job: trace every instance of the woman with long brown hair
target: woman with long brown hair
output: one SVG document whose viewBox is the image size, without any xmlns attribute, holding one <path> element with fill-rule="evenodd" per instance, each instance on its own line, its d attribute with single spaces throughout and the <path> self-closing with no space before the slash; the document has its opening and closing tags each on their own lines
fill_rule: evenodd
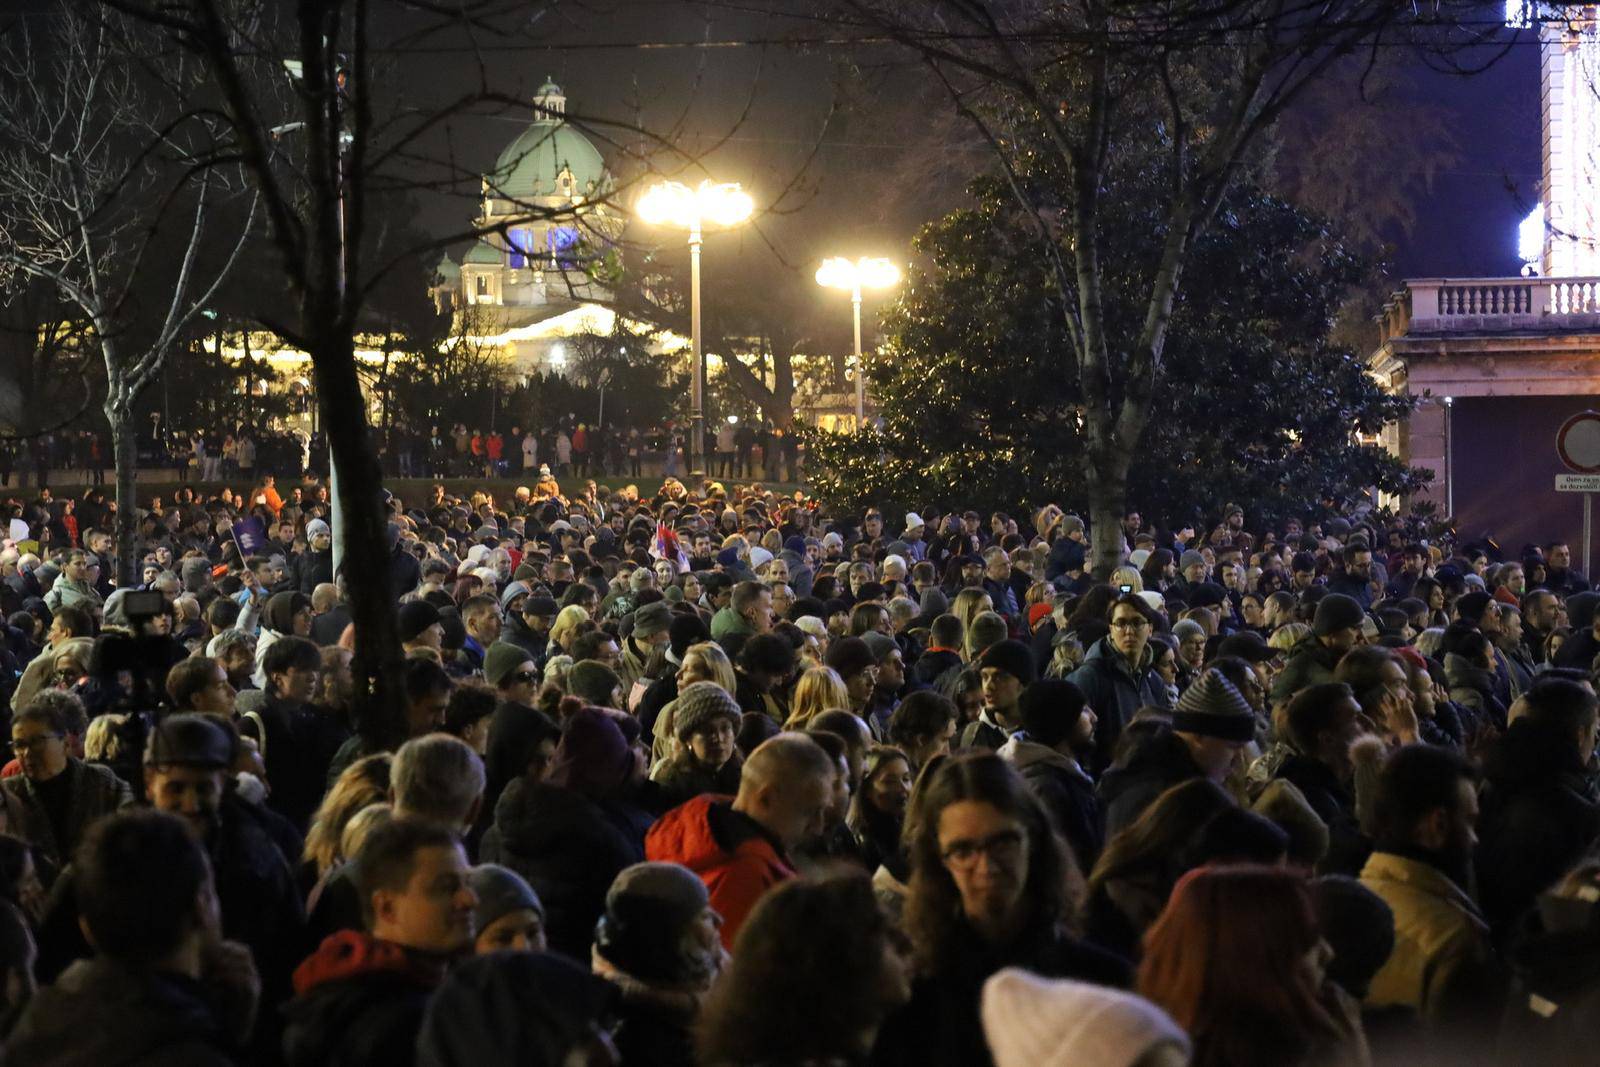
<svg viewBox="0 0 1600 1067">
<path fill-rule="evenodd" d="M 907 991 L 902 941 L 878 907 L 866 878 L 839 876 L 822 879 L 792 879 L 763 896 L 739 932 L 731 961 L 713 988 L 699 1017 L 697 1041 L 700 1063 L 708 1067 L 855 1067 L 866 1064 L 885 1013 L 905 1001 Z"/>
<path fill-rule="evenodd" d="M 1138 974 L 1138 992 L 1166 1010 L 1192 1037 L 1194 1067 L 1354 1067 L 1371 1062 L 1357 1015 L 1326 981 L 1324 970 L 1333 953 L 1320 934 L 1308 889 L 1300 876 L 1277 867 L 1240 866 L 1197 869 L 1179 881 L 1165 910 L 1146 935 L 1144 956 Z"/>
<path fill-rule="evenodd" d="M 1087 931 L 1101 945 L 1136 960 L 1143 933 L 1162 911 L 1176 882 L 1195 862 L 1191 857 L 1205 826 L 1221 812 L 1236 806 L 1228 792 L 1206 778 L 1196 778 L 1172 787 L 1158 797 L 1135 821 L 1110 839 L 1088 878 Z"/>
<path fill-rule="evenodd" d="M 995 754 L 985 753 L 952 757 L 940 765 L 926 784 L 908 829 L 912 874 L 903 923 L 912 943 L 917 974 L 911 1002 L 887 1022 L 877 1051 L 879 1063 L 926 1066 L 979 1067 L 990 1062 L 977 1008 L 984 980 L 1003 967 L 1018 966 L 1048 977 L 1068 977 L 1110 985 L 1127 986 L 1130 976 L 1126 962 L 1073 936 L 1069 931 L 1082 883 L 1067 849 L 1017 773 Z"/>
</svg>

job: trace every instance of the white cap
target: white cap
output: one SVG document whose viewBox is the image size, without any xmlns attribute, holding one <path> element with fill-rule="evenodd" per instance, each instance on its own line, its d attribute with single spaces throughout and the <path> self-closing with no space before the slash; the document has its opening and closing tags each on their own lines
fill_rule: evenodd
<svg viewBox="0 0 1600 1067">
<path fill-rule="evenodd" d="M 749 562 L 752 571 L 757 571 L 773 559 L 772 553 L 759 545 L 749 548 Z"/>
<path fill-rule="evenodd" d="M 896 554 L 892 554 L 885 557 L 881 566 L 881 571 L 886 573 L 890 564 L 897 564 L 903 571 L 908 569 L 907 562 L 902 556 Z"/>
<path fill-rule="evenodd" d="M 1191 1049 L 1189 1039 L 1181 1027 L 1156 1004 L 1133 994 L 1079 981 L 1044 979 L 1017 968 L 1007 968 L 993 975 L 983 986 L 980 1014 L 995 1067 L 1067 1067 L 1086 1063 L 1102 1067 L 1132 1067 L 1158 1046 L 1169 1045 L 1181 1050 L 1186 1063 Z"/>
<path fill-rule="evenodd" d="M 1146 549 L 1137 549 L 1130 553 L 1128 560 L 1129 564 L 1135 568 L 1142 569 L 1152 553 Z"/>
<path fill-rule="evenodd" d="M 905 518 L 905 524 L 904 530 L 907 534 L 912 530 L 926 525 L 921 516 L 914 512 L 907 512 Z"/>
<path fill-rule="evenodd" d="M 1165 603 L 1163 595 L 1159 591 L 1151 590 L 1144 590 L 1134 595 L 1141 597 L 1154 610 L 1160 612 L 1165 612 Z"/>
<path fill-rule="evenodd" d="M 823 642 L 829 640 L 829 633 L 825 621 L 815 616 L 807 615 L 795 620 L 795 625 L 803 632 Z"/>
</svg>

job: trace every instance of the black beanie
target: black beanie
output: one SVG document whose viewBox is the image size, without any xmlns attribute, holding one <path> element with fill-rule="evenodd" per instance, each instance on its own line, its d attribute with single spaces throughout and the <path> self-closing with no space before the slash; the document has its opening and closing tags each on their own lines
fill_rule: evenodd
<svg viewBox="0 0 1600 1067">
<path fill-rule="evenodd" d="M 1343 629 L 1360 627 L 1366 615 L 1359 602 L 1347 595 L 1338 593 L 1329 593 L 1318 602 L 1314 618 L 1313 629 L 1316 636 L 1326 636 Z"/>
<path fill-rule="evenodd" d="M 1028 739 L 1054 748 L 1069 737 L 1087 702 L 1085 695 L 1077 685 L 1064 679 L 1045 678 L 1031 684 L 1022 693 L 1018 702 L 1019 719 Z"/>
<path fill-rule="evenodd" d="M 1014 639 L 1008 639 L 996 643 L 983 652 L 978 661 L 979 669 L 991 668 L 1003 671 L 1012 675 L 1026 686 L 1034 681 L 1034 663 L 1032 654 L 1027 646 Z"/>
<path fill-rule="evenodd" d="M 1353 998 L 1364 998 L 1372 979 L 1390 956 L 1395 944 L 1395 926 L 1393 912 L 1384 899 L 1355 879 L 1345 876 L 1330 875 L 1317 878 L 1310 883 L 1318 925 L 1335 954 L 1327 967 L 1327 976 Z"/>
</svg>

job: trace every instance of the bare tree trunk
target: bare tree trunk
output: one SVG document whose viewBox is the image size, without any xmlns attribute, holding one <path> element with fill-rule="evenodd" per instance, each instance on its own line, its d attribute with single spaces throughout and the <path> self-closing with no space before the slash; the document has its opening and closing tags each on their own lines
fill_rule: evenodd
<svg viewBox="0 0 1600 1067">
<path fill-rule="evenodd" d="M 1126 551 L 1122 522 L 1126 507 L 1128 474 L 1131 464 L 1131 454 L 1125 450 L 1119 455 L 1117 449 L 1095 449 L 1092 444 L 1085 477 L 1091 536 L 1091 574 L 1096 581 L 1105 582 L 1122 562 Z"/>
<path fill-rule="evenodd" d="M 116 386 L 108 386 L 109 395 L 104 410 L 111 432 L 115 471 L 115 497 L 117 504 L 117 519 L 115 529 L 115 542 L 117 546 L 117 566 L 116 583 L 119 588 L 132 588 L 137 580 L 136 550 L 138 526 L 136 491 L 137 451 L 134 421 L 131 405 L 116 398 Z"/>
<path fill-rule="evenodd" d="M 401 681 L 403 668 L 391 578 L 385 514 L 381 504 L 382 474 L 368 423 L 357 371 L 352 333 L 334 328 L 316 339 L 310 349 L 325 431 L 339 475 L 337 487 L 346 547 L 340 564 L 357 641 L 354 659 L 356 729 L 371 751 L 392 750 L 407 739 L 406 698 Z"/>
</svg>

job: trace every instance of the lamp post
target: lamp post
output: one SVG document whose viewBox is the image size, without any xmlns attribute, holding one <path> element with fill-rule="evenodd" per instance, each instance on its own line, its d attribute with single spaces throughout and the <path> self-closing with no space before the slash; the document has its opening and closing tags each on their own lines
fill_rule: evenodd
<svg viewBox="0 0 1600 1067">
<path fill-rule="evenodd" d="M 730 228 L 748 219 L 753 211 L 753 202 L 737 183 L 716 183 L 706 179 L 693 189 L 675 180 L 650 186 L 637 205 L 637 212 L 644 221 L 653 225 L 667 225 L 687 230 L 691 264 L 691 337 L 694 368 L 691 397 L 691 436 L 690 479 L 697 485 L 703 484 L 705 476 L 704 417 L 705 366 L 701 331 L 700 253 L 703 227 L 707 222 Z"/>
<path fill-rule="evenodd" d="M 861 338 L 861 309 L 863 288 L 887 288 L 899 282 L 900 274 L 898 267 L 886 258 L 863 257 L 853 261 L 842 256 L 826 259 L 816 272 L 816 282 L 826 287 L 849 291 L 852 297 L 856 386 L 856 426 L 859 431 L 864 425 L 864 368 Z"/>
</svg>

